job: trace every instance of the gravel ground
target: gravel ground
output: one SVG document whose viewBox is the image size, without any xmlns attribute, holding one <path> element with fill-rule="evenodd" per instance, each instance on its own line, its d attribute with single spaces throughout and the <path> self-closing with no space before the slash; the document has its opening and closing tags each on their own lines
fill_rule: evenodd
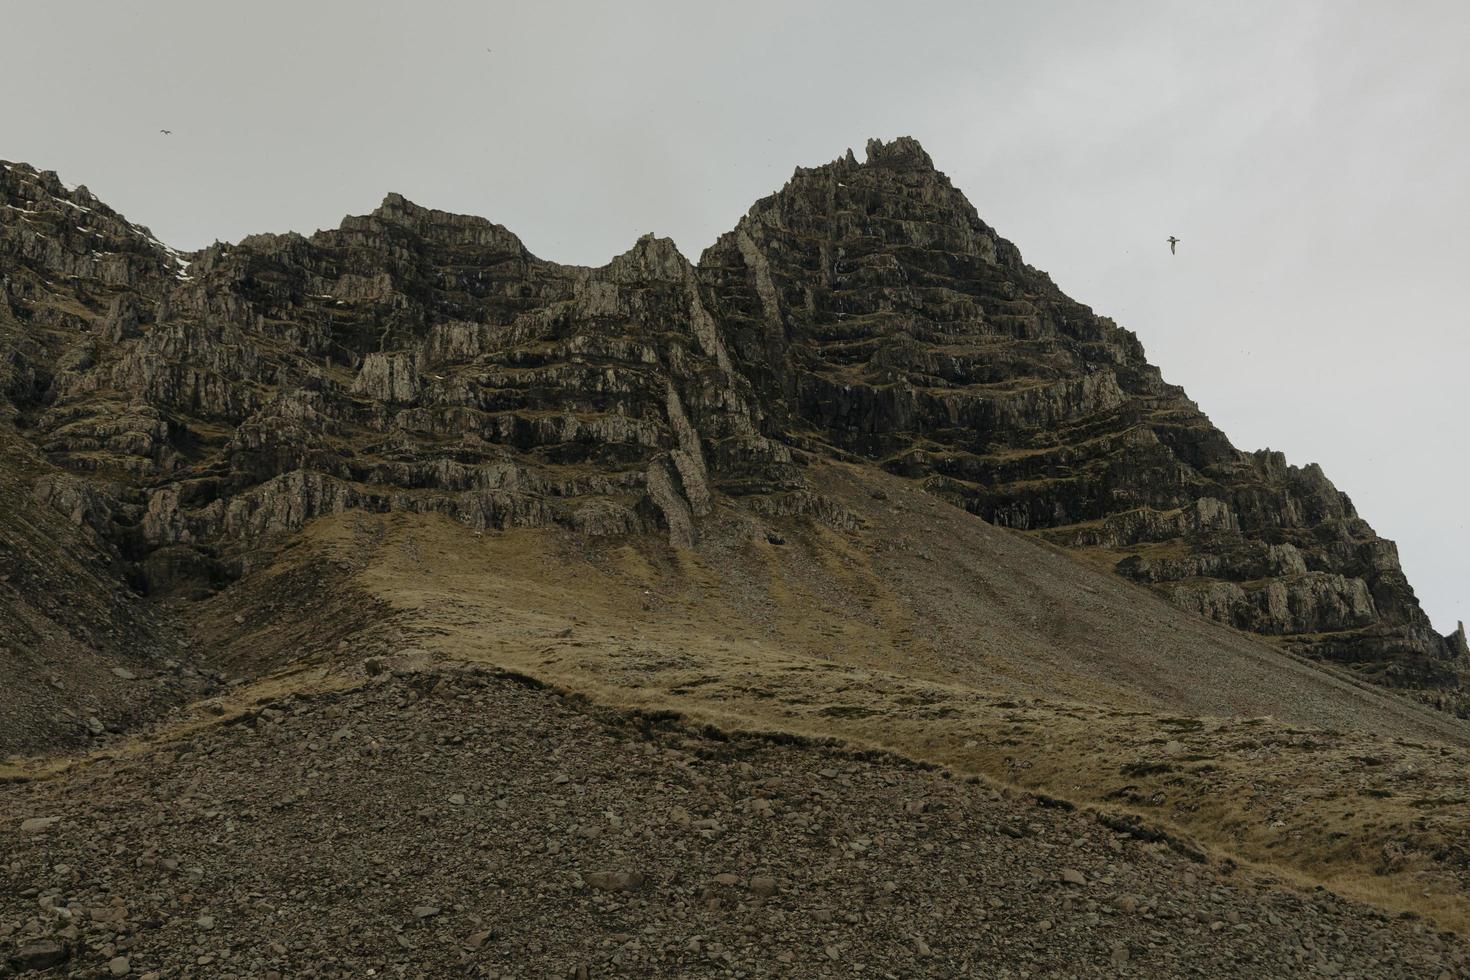
<svg viewBox="0 0 1470 980">
<path fill-rule="evenodd" d="M 1468 950 L 1458 937 L 1321 892 L 1299 893 L 1107 828 L 1089 816 L 885 757 L 865 758 L 835 748 L 690 732 L 672 722 L 603 712 L 486 669 L 450 667 L 376 677 L 359 691 L 278 700 L 248 719 L 79 766 L 57 778 L 0 786 L 0 976 L 42 966 L 55 976 L 336 977 L 404 976 L 557 977 L 1271 976 L 1439 977 L 1465 973 Z"/>
</svg>

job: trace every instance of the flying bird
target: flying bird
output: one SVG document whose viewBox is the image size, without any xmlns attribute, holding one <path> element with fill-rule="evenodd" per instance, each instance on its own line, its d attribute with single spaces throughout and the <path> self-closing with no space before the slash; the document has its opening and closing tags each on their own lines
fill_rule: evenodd
<svg viewBox="0 0 1470 980">
<path fill-rule="evenodd" d="M 172 130 L 164 129 L 160 129 L 159 132 L 165 135 L 171 135 Z"/>
<path fill-rule="evenodd" d="M 1176 254 L 1176 248 L 1177 244 L 1180 240 L 1176 237 L 1171 235 L 1167 240 L 1170 246 L 1171 254 Z"/>
</svg>

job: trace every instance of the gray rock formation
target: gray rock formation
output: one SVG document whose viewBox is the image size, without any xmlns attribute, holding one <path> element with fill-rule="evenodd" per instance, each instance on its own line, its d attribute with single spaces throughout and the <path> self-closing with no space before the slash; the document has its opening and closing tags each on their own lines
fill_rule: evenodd
<svg viewBox="0 0 1470 980">
<path fill-rule="evenodd" d="M 560 524 L 596 535 L 660 529 L 676 547 L 697 547 L 701 520 L 723 499 L 765 514 L 803 514 L 841 526 L 846 519 L 803 474 L 809 458 L 867 459 L 991 521 L 1108 558 L 1125 575 L 1208 617 L 1355 668 L 1375 681 L 1456 696 L 1468 660 L 1463 632 L 1439 637 L 1417 604 L 1391 543 L 1378 538 L 1316 466 L 1290 467 L 1278 452 L 1242 453 L 1145 358 L 1137 337 L 1067 297 L 982 220 L 915 141 L 905 137 L 794 175 L 692 265 L 668 240 L 646 236 L 602 268 L 569 267 L 535 258 L 511 232 L 486 220 L 429 210 L 390 194 L 377 210 L 313 235 L 259 235 L 182 256 L 86 193 L 18 163 L 0 165 L 0 415 L 46 462 L 34 494 L 114 547 L 137 588 L 157 593 L 206 590 L 246 570 L 251 547 L 347 509 L 443 513 L 473 528 Z"/>
<path fill-rule="evenodd" d="M 1120 573 L 1157 588 L 1177 603 L 1228 624 L 1277 637 L 1303 653 L 1352 665 L 1373 680 L 1401 686 L 1457 689 L 1467 664 L 1462 642 L 1435 634 L 1401 571 L 1395 547 L 1375 534 L 1316 465 L 1290 467 L 1279 452 L 1238 452 L 1179 388 L 1165 383 L 1134 335 L 1068 298 L 984 222 L 912 139 L 869 143 L 866 163 L 848 156 L 825 166 L 799 170 L 781 191 L 757 203 L 738 225 L 705 253 L 699 267 L 737 367 L 752 380 L 765 408 L 794 442 L 861 455 L 998 524 L 1037 533 L 1059 544 L 1113 556 Z"/>
</svg>

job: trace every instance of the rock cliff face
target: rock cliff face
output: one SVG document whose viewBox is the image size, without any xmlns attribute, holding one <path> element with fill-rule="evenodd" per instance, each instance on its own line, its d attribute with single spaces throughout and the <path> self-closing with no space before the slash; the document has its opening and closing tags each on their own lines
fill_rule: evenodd
<svg viewBox="0 0 1470 980">
<path fill-rule="evenodd" d="M 1165 383 L 1134 335 L 1063 295 L 1045 274 L 1024 264 L 1017 249 L 987 226 L 913 139 L 869 143 L 866 163 L 849 156 L 822 167 L 799 170 L 783 190 L 760 202 L 703 256 L 701 274 L 738 366 L 751 380 L 772 417 L 797 444 L 829 445 L 864 457 L 991 521 L 1106 557 L 1121 574 L 1162 591 L 1176 603 L 1227 624 L 1276 637 L 1311 656 L 1347 663 L 1382 683 L 1434 689 L 1453 699 L 1466 663 L 1463 637 L 1435 634 L 1403 575 L 1393 544 L 1378 537 L 1316 465 L 1290 467 L 1279 452 L 1238 452 L 1179 388 Z"/>
<path fill-rule="evenodd" d="M 795 175 L 692 264 L 667 240 L 647 236 L 602 268 L 567 267 L 535 258 L 510 231 L 483 219 L 442 213 L 390 194 L 376 211 L 315 235 L 258 235 L 184 256 L 77 188 L 21 164 L 0 164 L 0 425 L 43 460 L 23 473 L 33 496 L 109 547 L 137 593 L 201 595 L 250 570 L 260 545 L 339 510 L 446 512 L 472 529 L 557 523 L 602 536 L 658 529 L 677 547 L 697 546 L 701 520 L 723 501 L 771 515 L 803 513 L 841 523 L 802 464 L 816 455 L 871 461 L 987 519 L 1088 553 L 1191 610 L 1453 706 L 1468 659 L 1463 634 L 1437 636 L 1416 602 L 1391 543 L 1378 538 L 1316 466 L 1290 467 L 1278 453 L 1241 453 L 1145 358 L 1137 337 L 1069 299 L 984 223 L 912 139 L 900 139 Z"/>
</svg>

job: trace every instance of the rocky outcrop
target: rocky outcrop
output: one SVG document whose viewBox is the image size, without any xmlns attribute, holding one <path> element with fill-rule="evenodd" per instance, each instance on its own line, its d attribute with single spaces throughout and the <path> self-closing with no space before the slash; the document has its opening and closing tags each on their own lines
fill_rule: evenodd
<svg viewBox="0 0 1470 980">
<path fill-rule="evenodd" d="M 701 258 L 700 271 L 738 369 L 755 383 L 768 412 L 804 443 L 864 457 L 995 523 L 1036 533 L 1062 545 L 1110 554 L 1121 572 L 1218 621 L 1280 638 L 1301 652 L 1351 665 L 1376 680 L 1410 686 L 1455 686 L 1468 665 L 1461 642 L 1435 634 L 1404 579 L 1393 544 L 1377 537 L 1317 466 L 1291 467 L 1279 452 L 1240 453 L 1178 388 L 1165 383 L 1134 335 L 1068 298 L 985 223 L 913 140 L 869 143 L 865 163 L 850 154 L 825 166 L 798 170 L 781 191 L 761 201 Z"/>
<path fill-rule="evenodd" d="M 377 211 L 316 235 L 260 235 L 204 250 L 171 282 L 76 301 L 76 328 L 51 340 L 46 391 L 28 415 L 27 434 L 67 471 L 133 474 L 147 503 L 123 533 L 141 555 L 174 548 L 163 577 L 170 582 L 191 565 L 178 548 L 233 551 L 298 529 L 313 517 L 352 508 L 444 513 L 474 528 L 562 523 L 596 534 L 664 527 L 675 544 L 691 545 L 717 494 L 739 497 L 786 493 L 803 485 L 789 449 L 763 432 L 763 416 L 747 380 L 733 369 L 717 325 L 705 307 L 694 266 L 667 240 L 647 236 L 602 269 L 569 268 L 535 259 L 510 232 L 487 221 L 424 209 L 391 194 Z M 53 294 L 37 262 L 17 259 L 10 274 L 33 286 L 27 308 L 39 311 Z"/>
<path fill-rule="evenodd" d="M 1400 686 L 1455 691 L 1469 660 L 1463 635 L 1436 636 L 1403 576 L 1393 544 L 1378 538 L 1316 466 L 1291 467 L 1278 452 L 1240 453 L 1178 388 L 1165 383 L 1134 335 L 1068 298 L 981 219 L 913 139 L 898 139 L 796 174 L 692 264 L 668 240 L 649 235 L 599 269 L 565 266 L 535 258 L 512 232 L 483 219 L 430 210 L 391 193 L 375 211 L 313 235 L 259 235 L 181 256 L 80 189 L 16 163 L 0 173 L 0 411 L 53 468 L 36 483 L 35 497 L 114 544 L 140 589 L 204 592 L 249 567 L 251 550 L 322 515 L 352 509 L 444 514 L 473 529 L 559 523 L 592 535 L 661 530 L 676 547 L 698 547 L 701 524 L 723 500 L 755 511 L 849 526 L 853 519 L 805 478 L 803 460 L 830 457 L 879 465 L 986 519 L 1107 560 L 1122 574 L 1201 614 Z"/>
</svg>

